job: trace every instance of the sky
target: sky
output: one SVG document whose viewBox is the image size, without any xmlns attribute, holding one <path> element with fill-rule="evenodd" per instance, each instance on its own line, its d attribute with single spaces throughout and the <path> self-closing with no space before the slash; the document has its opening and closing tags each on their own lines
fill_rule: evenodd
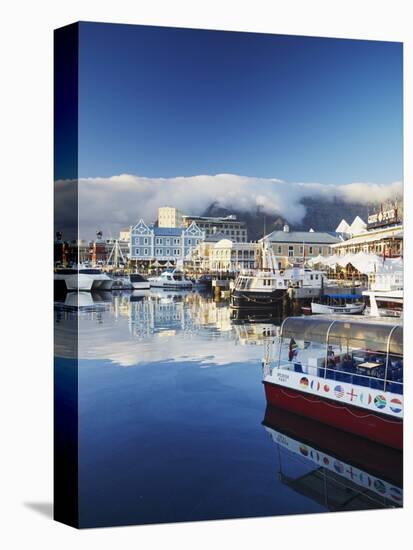
<svg viewBox="0 0 413 550">
<path fill-rule="evenodd" d="M 353 182 L 387 183 L 402 179 L 402 45 L 398 43 L 341 39 L 334 39 L 107 24 L 81 23 L 79 57 L 79 177 L 109 177 L 122 174 L 130 174 L 152 178 L 166 178 L 227 173 L 263 178 L 277 178 L 285 181 L 343 184 Z"/>
</svg>

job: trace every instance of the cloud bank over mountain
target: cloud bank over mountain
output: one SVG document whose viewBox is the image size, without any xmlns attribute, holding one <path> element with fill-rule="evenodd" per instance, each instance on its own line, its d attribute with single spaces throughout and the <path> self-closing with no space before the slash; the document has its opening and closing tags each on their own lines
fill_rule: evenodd
<svg viewBox="0 0 413 550">
<path fill-rule="evenodd" d="M 97 229 L 103 230 L 106 237 L 117 236 L 120 228 L 135 223 L 142 218 L 148 223 L 156 220 L 158 206 L 174 206 L 186 214 L 200 215 L 212 204 L 234 211 L 254 213 L 258 210 L 267 214 L 278 214 L 292 223 L 298 223 L 305 217 L 306 209 L 301 200 L 307 198 L 319 198 L 325 201 L 336 199 L 349 203 L 383 202 L 402 196 L 403 189 L 402 182 L 398 181 L 386 184 L 356 182 L 347 184 L 293 183 L 273 178 L 258 178 L 231 174 L 201 175 L 185 177 L 163 178 L 150 178 L 127 174 L 123 174 L 105 178 L 80 178 L 79 183 L 79 221 L 80 233 L 83 238 L 93 238 Z M 71 188 L 76 183 L 70 180 L 60 180 L 54 183 L 58 191 L 56 204 L 57 210 L 63 213 L 65 207 L 64 200 Z"/>
</svg>

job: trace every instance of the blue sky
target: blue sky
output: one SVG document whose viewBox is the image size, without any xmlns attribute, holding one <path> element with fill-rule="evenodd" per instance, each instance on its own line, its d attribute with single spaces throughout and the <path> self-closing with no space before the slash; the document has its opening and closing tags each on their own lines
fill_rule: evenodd
<svg viewBox="0 0 413 550">
<path fill-rule="evenodd" d="M 402 179 L 402 45 L 398 43 L 330 39 L 103 24 L 82 23 L 80 33 L 79 96 L 79 176 L 84 177 L 106 177 L 126 173 L 152 178 L 227 173 L 266 178 L 273 177 L 288 181 L 330 183 L 368 182 L 385 183 Z"/>
</svg>

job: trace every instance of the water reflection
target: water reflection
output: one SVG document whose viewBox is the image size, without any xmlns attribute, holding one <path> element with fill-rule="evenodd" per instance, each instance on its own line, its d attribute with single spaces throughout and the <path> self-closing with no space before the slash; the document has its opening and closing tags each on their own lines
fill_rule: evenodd
<svg viewBox="0 0 413 550">
<path fill-rule="evenodd" d="M 273 323 L 235 323 L 232 319 L 228 300 L 216 302 L 209 293 L 187 292 L 143 291 L 108 293 L 70 293 L 55 304 L 56 333 L 55 337 L 59 354 L 65 356 L 65 342 L 69 330 L 78 330 L 75 321 L 70 328 L 70 320 L 79 320 L 79 358 L 109 359 L 122 366 L 131 366 L 143 363 L 170 360 L 178 361 L 183 359 L 197 361 L 205 367 L 211 364 L 226 364 L 243 359 L 261 362 L 262 352 L 257 345 L 265 339 L 275 335 L 277 325 Z M 96 324 L 102 326 L 96 331 Z"/>
<path fill-rule="evenodd" d="M 403 499 L 402 480 L 402 453 L 394 449 L 381 446 L 367 440 L 333 429 L 326 425 L 298 416 L 287 411 L 267 406 L 263 424 L 275 445 L 278 479 L 298 494 L 308 497 L 331 511 L 337 511 L 385 508 L 402 506 Z"/>
<path fill-rule="evenodd" d="M 277 333 L 279 322 L 240 321 L 232 318 L 228 301 L 215 302 L 210 294 L 155 291 L 120 292 L 61 297 L 55 304 L 55 336 L 56 378 L 64 390 L 70 368 L 77 372 L 78 404 L 78 435 L 80 523 L 85 527 L 322 512 L 332 510 L 396 507 L 402 480 L 388 474 L 388 470 L 402 474 L 400 461 L 379 448 L 374 454 L 367 447 L 348 440 L 347 436 L 326 427 L 311 428 L 305 418 L 286 422 L 286 413 L 272 415 L 267 411 L 264 422 L 272 437 L 262 425 L 265 400 L 262 385 L 262 359 Z M 311 460 L 311 455 L 338 459 L 344 467 L 370 476 L 374 488 L 362 486 Z M 276 455 L 286 455 L 278 465 L 280 476 L 274 475 Z M 309 450 L 310 457 L 298 456 L 302 445 Z M 387 492 L 382 498 L 375 489 L 380 487 L 383 482 Z M 359 450 L 357 460 L 353 455 L 354 448 Z"/>
</svg>

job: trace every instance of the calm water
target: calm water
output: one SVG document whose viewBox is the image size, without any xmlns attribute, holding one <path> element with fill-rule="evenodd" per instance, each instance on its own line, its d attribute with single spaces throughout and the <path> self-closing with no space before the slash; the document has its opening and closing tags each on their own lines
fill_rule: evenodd
<svg viewBox="0 0 413 550">
<path fill-rule="evenodd" d="M 77 311 L 70 308 L 70 296 L 55 306 L 56 330 L 57 376 L 64 371 L 73 352 L 64 339 L 75 328 L 74 319 L 79 318 L 79 451 L 80 519 L 82 527 L 217 519 L 391 507 L 402 504 L 400 456 L 390 450 L 370 445 L 356 458 L 341 450 L 355 448 L 351 437 L 281 411 L 267 410 L 261 379 L 264 342 L 275 333 L 275 325 L 260 323 L 241 324 L 232 321 L 228 302 L 215 303 L 210 296 L 196 293 L 179 294 L 152 291 L 144 296 L 140 293 L 85 295 L 80 299 L 84 306 Z"/>
</svg>

